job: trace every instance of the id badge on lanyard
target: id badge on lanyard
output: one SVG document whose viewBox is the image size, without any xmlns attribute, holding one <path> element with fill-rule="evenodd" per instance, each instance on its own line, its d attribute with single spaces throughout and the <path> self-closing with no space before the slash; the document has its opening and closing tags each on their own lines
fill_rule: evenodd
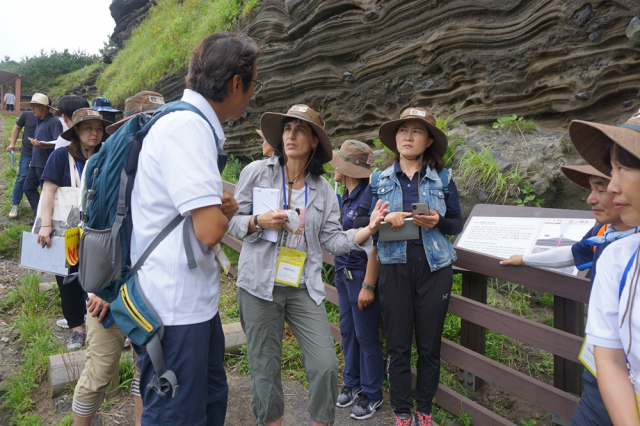
<svg viewBox="0 0 640 426">
<path fill-rule="evenodd" d="M 279 255 L 277 260 L 275 281 L 279 283 L 289 285 L 295 287 L 299 286 L 307 253 L 284 246 L 288 233 L 285 229 L 282 234 L 282 238 L 279 246 Z M 282 167 L 284 206 L 286 211 L 288 207 L 287 200 L 287 195 L 284 177 L 284 167 Z M 307 196 L 308 186 L 305 182 L 305 210 L 307 203 Z M 306 245 L 306 231 L 304 237 Z"/>
</svg>

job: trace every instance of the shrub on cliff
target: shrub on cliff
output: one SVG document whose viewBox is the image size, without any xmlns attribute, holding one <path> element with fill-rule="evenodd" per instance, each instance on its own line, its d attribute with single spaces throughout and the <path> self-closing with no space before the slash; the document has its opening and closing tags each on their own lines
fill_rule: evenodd
<svg viewBox="0 0 640 426">
<path fill-rule="evenodd" d="M 133 31 L 131 37 L 97 81 L 98 90 L 117 105 L 121 105 L 126 98 L 145 88 L 150 88 L 169 74 L 178 72 L 187 67 L 190 54 L 200 40 L 210 33 L 227 30 L 235 23 L 238 18 L 247 14 L 259 4 L 259 0 L 164 0 L 151 7 L 147 19 Z"/>
</svg>

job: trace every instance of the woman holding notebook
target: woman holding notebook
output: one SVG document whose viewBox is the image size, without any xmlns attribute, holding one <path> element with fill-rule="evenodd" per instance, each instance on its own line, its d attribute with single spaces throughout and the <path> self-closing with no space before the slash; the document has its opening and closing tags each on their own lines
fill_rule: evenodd
<svg viewBox="0 0 640 426">
<path fill-rule="evenodd" d="M 248 358 L 252 379 L 251 405 L 258 424 L 282 425 L 284 402 L 281 380 L 282 339 L 286 322 L 300 344 L 302 360 L 309 384 L 309 412 L 314 426 L 333 423 L 338 392 L 337 360 L 324 304 L 325 293 L 321 275 L 323 249 L 337 255 L 357 250 L 370 252 L 373 236 L 387 211 L 381 201 L 372 213 L 368 226 L 347 231 L 342 230 L 337 199 L 330 184 L 320 176 L 324 173 L 323 164 L 332 159 L 332 146 L 319 113 L 305 105 L 295 105 L 286 113 L 265 113 L 261 119 L 261 131 L 276 153 L 273 157 L 251 163 L 242 172 L 234 195 L 240 208 L 230 223 L 229 232 L 245 241 L 239 258 L 237 299 L 242 327 L 247 337 Z M 254 204 L 254 194 L 257 189 L 276 190 L 277 205 L 259 206 Z M 275 241 L 263 238 L 264 230 L 277 231 Z"/>
</svg>

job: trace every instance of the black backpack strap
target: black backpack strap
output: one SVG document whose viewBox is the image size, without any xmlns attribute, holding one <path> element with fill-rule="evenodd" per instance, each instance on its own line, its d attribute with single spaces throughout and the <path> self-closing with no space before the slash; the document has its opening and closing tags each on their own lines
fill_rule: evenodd
<svg viewBox="0 0 640 426">
<path fill-rule="evenodd" d="M 120 178 L 117 207 L 116 216 L 111 231 L 111 239 L 112 243 L 110 259 L 112 268 L 116 267 L 115 263 L 116 257 L 116 245 L 120 243 L 119 233 L 123 223 L 127 217 L 131 215 L 127 215 L 128 209 L 126 205 L 126 199 L 128 179 L 125 169 L 123 169 L 120 174 Z"/>
<path fill-rule="evenodd" d="M 146 345 L 146 350 L 156 374 L 152 378 L 146 387 L 154 391 L 161 397 L 170 394 L 172 398 L 176 396 L 179 388 L 177 378 L 174 372 L 166 369 L 159 333 L 155 333 Z"/>
<path fill-rule="evenodd" d="M 187 216 L 183 224 L 183 242 L 187 258 L 188 264 L 189 269 L 195 269 L 197 266 L 194 255 L 192 247 L 191 242 L 189 231 L 189 224 L 192 224 L 193 222 L 192 216 Z"/>
<path fill-rule="evenodd" d="M 145 250 L 130 271 L 131 275 L 135 275 L 139 270 L 142 266 L 146 260 L 155 249 L 184 219 L 182 215 L 178 214 L 177 216 L 173 218 L 169 224 L 157 235 Z M 196 260 L 192 259 L 188 259 L 190 263 L 191 262 Z M 193 251 L 191 251 L 191 256 L 193 256 Z"/>
</svg>

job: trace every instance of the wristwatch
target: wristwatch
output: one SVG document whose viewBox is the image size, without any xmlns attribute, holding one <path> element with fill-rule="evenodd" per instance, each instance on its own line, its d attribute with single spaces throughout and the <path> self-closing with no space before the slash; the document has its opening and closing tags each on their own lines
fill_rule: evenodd
<svg viewBox="0 0 640 426">
<path fill-rule="evenodd" d="M 255 228 L 259 230 L 263 230 L 262 229 L 258 222 L 258 215 L 255 215 L 253 218 L 253 223 Z"/>
</svg>

